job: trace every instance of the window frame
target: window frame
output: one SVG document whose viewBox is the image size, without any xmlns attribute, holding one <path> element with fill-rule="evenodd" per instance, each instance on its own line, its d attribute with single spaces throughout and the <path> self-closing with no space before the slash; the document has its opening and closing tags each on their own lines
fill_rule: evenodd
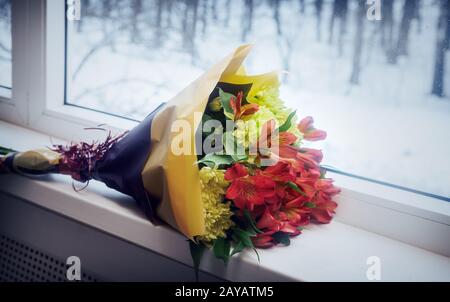
<svg viewBox="0 0 450 302">
<path fill-rule="evenodd" d="M 21 20 L 27 19 L 28 10 L 26 2 L 18 1 L 11 1 L 11 27 L 12 49 L 16 50 L 11 52 L 12 60 L 12 65 L 18 68 L 12 68 L 12 82 L 11 97 L 0 96 L 0 117 L 7 121 L 18 124 L 26 124 L 28 119 L 27 98 L 27 87 L 28 78 L 23 65 L 27 65 L 24 60 L 26 57 L 25 49 L 26 49 L 27 24 L 22 23 Z M 19 79 L 27 79 L 24 81 L 20 81 Z"/>
<path fill-rule="evenodd" d="M 65 1 L 55 0 L 23 0 L 12 2 L 12 35 L 13 55 L 12 97 L 10 100 L 0 99 L 0 119 L 38 131 L 42 133 L 69 141 L 77 139 L 94 140 L 101 138 L 102 133 L 94 131 L 83 131 L 87 127 L 92 127 L 105 123 L 112 133 L 118 133 L 133 128 L 138 122 L 127 119 L 71 105 L 65 104 L 65 37 L 66 31 L 65 14 Z M 446 255 L 450 257 L 450 245 L 438 239 L 450 237 L 450 203 L 427 196 L 393 187 L 331 172 L 330 176 L 335 179 L 337 184 L 343 191 L 339 198 L 340 205 L 337 217 L 340 221 L 349 224 Z M 418 239 L 417 232 L 426 234 Z M 381 218 L 383 225 L 379 224 Z"/>
<path fill-rule="evenodd" d="M 65 69 L 64 65 L 65 59 L 65 1 L 53 0 L 26 0 L 12 2 L 12 34 L 13 54 L 12 99 L 0 98 L 0 118 L 6 121 L 31 128 L 49 135 L 68 140 L 82 136 L 82 139 L 99 139 L 101 134 L 90 131 L 82 131 L 87 127 L 93 127 L 101 123 L 114 133 L 122 132 L 133 128 L 137 122 L 99 112 L 65 104 Z"/>
<path fill-rule="evenodd" d="M 0 104 L 3 103 L 13 103 L 12 100 L 12 88 L 4 85 L 0 84 L 0 90 L 4 89 L 9 91 L 9 95 L 8 96 L 1 94 L 0 95 Z M 11 18 L 11 30 L 13 26 L 12 25 L 12 15 Z M 12 31 L 11 33 L 11 38 L 12 36 Z M 11 8 L 11 12 L 12 14 L 12 10 Z M 12 79 L 11 77 L 11 81 L 12 83 Z M 12 61 L 11 64 L 12 66 Z M 11 76 L 12 78 L 12 73 Z M 12 53 L 11 54 L 12 56 Z"/>
</svg>

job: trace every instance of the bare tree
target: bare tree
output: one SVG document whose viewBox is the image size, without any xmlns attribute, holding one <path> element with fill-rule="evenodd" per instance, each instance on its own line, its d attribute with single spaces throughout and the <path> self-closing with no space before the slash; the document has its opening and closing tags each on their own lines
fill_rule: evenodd
<svg viewBox="0 0 450 302">
<path fill-rule="evenodd" d="M 400 25 L 397 48 L 396 56 L 404 56 L 408 54 L 408 46 L 411 24 L 413 20 L 417 14 L 417 10 L 418 0 L 405 0 L 403 10 L 403 14 L 402 19 Z"/>
<path fill-rule="evenodd" d="M 242 30 L 242 41 L 246 41 L 247 35 L 251 32 L 252 28 L 253 17 L 254 11 L 254 1 L 252 0 L 245 0 L 244 5 L 243 23 Z"/>
<path fill-rule="evenodd" d="M 164 0 L 157 0 L 156 3 L 155 29 L 155 45 L 156 47 L 160 47 L 162 43 L 163 39 L 162 35 L 164 33 L 162 25 L 164 4 Z"/>
<path fill-rule="evenodd" d="M 164 2 L 166 1 L 162 0 L 157 0 L 156 3 L 156 14 L 155 23 L 157 28 L 161 28 L 162 26 L 163 10 Z"/>
<path fill-rule="evenodd" d="M 140 40 L 140 32 L 138 26 L 139 17 L 142 11 L 142 0 L 133 0 L 131 4 L 132 11 L 131 22 L 131 32 L 130 39 L 132 43 L 135 43 Z M 83 6 L 85 5 L 84 3 Z"/>
<path fill-rule="evenodd" d="M 172 21 L 174 2 L 177 0 L 166 0 L 166 11 L 167 9 L 166 18 L 166 24 L 167 28 L 171 28 L 172 26 Z"/>
<path fill-rule="evenodd" d="M 229 26 L 229 22 L 231 15 L 231 0 L 227 0 L 226 2 L 225 9 L 224 26 L 227 27 Z"/>
<path fill-rule="evenodd" d="M 198 11 L 198 6 L 199 0 L 191 0 L 190 3 L 192 3 L 192 13 L 190 29 L 190 50 L 192 57 L 193 60 L 195 60 L 195 55 L 196 51 L 195 46 L 195 38 L 197 29 Z"/>
<path fill-rule="evenodd" d="M 300 13 L 303 14 L 305 13 L 305 0 L 299 0 Z"/>
<path fill-rule="evenodd" d="M 386 54 L 387 59 L 390 64 L 393 64 L 395 61 L 395 57 L 394 34 L 394 16 L 393 12 L 394 0 L 382 0 L 382 9 L 381 14 L 382 12 L 381 29 L 381 44 Z"/>
<path fill-rule="evenodd" d="M 359 84 L 360 78 L 361 64 L 361 60 L 363 48 L 364 32 L 364 27 L 366 14 L 365 5 L 366 1 L 362 0 L 358 0 L 358 7 L 355 13 L 356 23 L 356 29 L 354 41 L 354 45 L 353 64 L 352 71 L 350 79 L 350 84 Z"/>
<path fill-rule="evenodd" d="M 217 1 L 211 1 L 211 7 L 212 17 L 214 21 L 217 21 L 218 17 L 217 5 Z"/>
<path fill-rule="evenodd" d="M 317 24 L 316 22 L 317 34 L 317 40 L 320 41 L 321 39 L 321 30 L 322 18 L 323 0 L 315 0 L 314 2 L 316 17 Z"/>
<path fill-rule="evenodd" d="M 329 39 L 329 44 L 333 44 L 334 26 L 336 19 L 339 21 L 338 49 L 338 52 L 340 56 L 343 54 L 343 40 L 346 33 L 347 18 L 348 6 L 348 0 L 334 0 L 333 3 L 332 13 L 330 21 L 329 30 L 330 34 Z"/>
<path fill-rule="evenodd" d="M 422 31 L 423 21 L 421 13 L 421 9 L 423 2 L 422 4 L 422 0 L 417 0 L 416 11 L 415 9 L 414 17 L 417 21 L 418 26 L 417 27 L 417 33 L 419 33 L 419 35 Z"/>
<path fill-rule="evenodd" d="M 202 6 L 201 15 L 200 19 L 201 17 L 202 28 L 201 33 L 202 31 L 202 36 L 204 36 L 206 35 L 207 23 L 209 9 L 208 4 L 208 0 L 202 0 L 202 3 L 201 8 Z"/>
<path fill-rule="evenodd" d="M 280 14 L 280 6 L 281 0 L 270 0 L 269 2 L 271 7 L 273 11 L 273 18 L 276 26 L 277 34 L 280 35 L 282 34 Z"/>
<path fill-rule="evenodd" d="M 113 5 L 112 1 L 104 1 L 100 4 L 102 4 L 102 17 L 107 18 L 109 17 L 113 7 Z"/>
<path fill-rule="evenodd" d="M 448 13 L 447 18 L 447 25 L 446 36 L 447 46 L 447 50 L 450 50 L 450 13 Z M 450 4 L 447 4 L 447 10 L 449 9 L 448 7 Z"/>
<path fill-rule="evenodd" d="M 11 0 L 0 0 L 0 17 L 4 18 L 8 18 L 10 13 L 11 5 Z"/>
<path fill-rule="evenodd" d="M 284 71 L 286 71 L 283 76 L 283 81 L 287 83 L 289 72 L 291 68 L 291 63 L 295 48 L 295 44 L 299 31 L 299 27 L 301 18 L 292 18 L 290 19 L 282 18 L 281 1 L 273 1 L 272 4 L 275 9 L 274 16 L 277 28 L 277 37 L 276 37 L 278 49 Z"/>
<path fill-rule="evenodd" d="M 432 94 L 440 97 L 444 97 L 444 86 L 446 59 L 446 51 L 450 50 L 449 46 L 450 18 L 450 4 L 448 0 L 440 0 L 440 15 L 438 20 L 437 29 L 437 38 L 435 58 L 434 76 L 433 80 L 432 89 Z"/>
<path fill-rule="evenodd" d="M 191 54 L 193 60 L 195 53 L 195 37 L 197 30 L 198 6 L 199 0 L 185 0 L 185 7 L 182 26 L 183 30 L 183 44 L 184 48 L 188 50 Z"/>
</svg>

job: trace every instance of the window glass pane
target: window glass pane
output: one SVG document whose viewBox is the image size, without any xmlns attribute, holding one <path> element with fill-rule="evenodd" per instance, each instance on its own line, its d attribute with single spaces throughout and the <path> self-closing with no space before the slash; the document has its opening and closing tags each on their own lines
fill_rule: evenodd
<svg viewBox="0 0 450 302">
<path fill-rule="evenodd" d="M 287 70 L 283 77 L 282 98 L 302 116 L 313 115 L 317 126 L 328 131 L 328 140 L 318 144 L 325 151 L 325 164 L 346 172 L 446 197 L 450 197 L 450 113 L 449 2 L 444 0 L 384 0 L 381 8 L 368 6 L 365 0 L 269 0 L 265 1 L 245 0 L 187 0 L 149 1 L 135 0 L 93 1 L 83 0 L 81 4 L 80 21 L 68 21 L 67 54 L 67 103 L 137 119 L 141 119 L 159 103 L 170 98 L 224 55 L 243 42 L 255 43 L 255 48 L 246 65 L 251 73 L 265 72 L 272 69 Z"/>
<path fill-rule="evenodd" d="M 12 42 L 11 35 L 11 0 L 0 0 L 0 96 L 7 97 L 11 97 L 12 77 L 12 72 L 11 49 Z"/>
</svg>

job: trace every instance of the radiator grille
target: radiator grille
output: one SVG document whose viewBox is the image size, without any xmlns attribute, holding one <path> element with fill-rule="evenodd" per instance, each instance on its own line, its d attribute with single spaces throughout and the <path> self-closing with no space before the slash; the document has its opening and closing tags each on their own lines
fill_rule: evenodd
<svg viewBox="0 0 450 302">
<path fill-rule="evenodd" d="M 67 268 L 65 262 L 39 250 L 0 234 L 0 282 L 67 282 L 66 273 Z M 82 276 L 81 281 L 95 282 L 100 281 L 91 274 L 82 272 Z"/>
</svg>

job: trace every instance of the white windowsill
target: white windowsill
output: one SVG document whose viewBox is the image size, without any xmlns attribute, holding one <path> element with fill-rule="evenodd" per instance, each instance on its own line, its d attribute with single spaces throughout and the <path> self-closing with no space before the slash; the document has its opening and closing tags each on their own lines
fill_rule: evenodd
<svg viewBox="0 0 450 302">
<path fill-rule="evenodd" d="M 210 253 L 206 253 L 200 269 L 231 281 L 366 281 L 367 257 L 378 256 L 381 261 L 381 281 L 450 281 L 450 258 L 344 223 L 344 219 L 338 219 L 327 225 L 309 227 L 299 237 L 292 240 L 290 247 L 278 247 L 266 250 L 259 250 L 261 263 L 257 262 L 256 256 L 250 251 L 232 259 L 226 267 Z M 87 189 L 78 193 L 73 190 L 69 177 L 57 175 L 35 179 L 28 178 L 17 175 L 0 175 L 0 191 L 22 198 L 45 208 L 89 225 L 186 264 L 192 265 L 186 238 L 180 234 L 165 226 L 154 226 L 147 220 L 131 198 L 107 188 L 103 184 L 92 181 Z M 0 144 L 22 150 L 33 148 L 41 148 L 50 144 L 48 136 L 17 126 L 0 121 Z M 446 217 L 430 210 L 431 219 L 442 220 Z M 448 241 L 447 237 L 440 237 L 440 241 Z M 444 212 L 449 208 L 445 205 Z"/>
</svg>

